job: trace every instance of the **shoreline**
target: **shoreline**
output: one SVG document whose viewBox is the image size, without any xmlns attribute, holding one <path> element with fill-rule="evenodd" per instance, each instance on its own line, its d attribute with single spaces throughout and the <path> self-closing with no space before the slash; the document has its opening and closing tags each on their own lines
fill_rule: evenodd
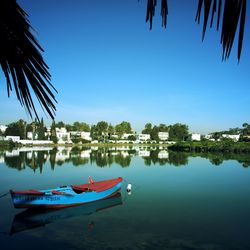
<svg viewBox="0 0 250 250">
<path fill-rule="evenodd" d="M 88 143 L 80 144 L 82 143 L 64 144 L 31 144 L 25 145 L 17 143 L 10 141 L 0 141 L 0 150 L 8 150 L 25 147 L 32 148 L 38 147 L 41 148 L 52 147 L 50 148 L 64 147 L 68 148 L 81 147 L 89 148 L 94 147 L 106 148 L 117 147 L 128 147 L 130 148 L 137 147 L 152 148 L 150 147 L 158 148 L 160 147 L 167 148 L 172 151 L 181 152 L 192 152 L 205 153 L 212 152 L 216 153 L 217 152 L 240 153 L 250 153 L 250 142 L 235 142 L 225 140 L 227 141 L 215 141 L 217 142 L 209 141 L 194 141 L 176 142 L 175 144 L 163 143 Z"/>
</svg>

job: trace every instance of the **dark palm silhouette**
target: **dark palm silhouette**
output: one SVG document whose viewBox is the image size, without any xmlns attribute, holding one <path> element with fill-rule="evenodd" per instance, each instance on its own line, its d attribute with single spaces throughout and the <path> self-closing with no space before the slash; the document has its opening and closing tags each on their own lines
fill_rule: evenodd
<svg viewBox="0 0 250 250">
<path fill-rule="evenodd" d="M 50 82 L 50 74 L 48 70 L 48 67 L 44 61 L 40 53 L 43 50 L 31 32 L 31 27 L 29 21 L 28 21 L 26 12 L 17 4 L 15 0 L 1 0 L 0 13 L 0 32 L 1 36 L 0 43 L 0 63 L 6 79 L 8 95 L 9 96 L 13 85 L 18 99 L 22 106 L 24 106 L 31 118 L 33 112 L 38 119 L 38 117 L 30 90 L 30 86 L 32 88 L 42 108 L 49 114 L 51 118 L 54 118 L 56 108 L 55 105 L 56 100 L 52 90 L 56 91 Z"/>
<path fill-rule="evenodd" d="M 212 27 L 215 13 L 217 12 L 217 32 L 221 23 L 222 23 L 221 34 L 222 54 L 222 59 L 225 60 L 229 58 L 234 41 L 235 35 L 239 25 L 238 50 L 238 61 L 240 60 L 242 48 L 244 34 L 244 30 L 246 14 L 246 0 L 199 0 L 195 19 L 199 24 L 202 12 L 202 8 L 204 10 L 203 15 L 203 23 L 202 40 L 204 40 L 207 25 L 209 17 L 211 15 L 210 27 Z M 156 0 L 148 0 L 146 16 L 146 22 L 150 22 L 150 29 L 152 29 L 153 18 L 157 2 Z M 167 0 L 161 0 L 161 6 L 162 26 L 166 28 L 167 21 L 168 7 Z M 223 13 L 221 12 L 223 8 Z"/>
<path fill-rule="evenodd" d="M 48 67 L 44 61 L 40 52 L 44 51 L 31 32 L 31 26 L 27 18 L 27 14 L 16 2 L 16 0 L 1 0 L 0 9 L 0 32 L 1 36 L 0 43 L 0 63 L 6 79 L 8 96 L 13 86 L 19 101 L 25 108 L 31 117 L 33 113 L 38 117 L 30 90 L 31 87 L 41 106 L 50 116 L 53 119 L 55 115 L 55 106 L 56 100 L 52 91 L 56 91 L 50 81 L 51 77 L 48 70 Z M 233 45 L 236 32 L 239 26 L 238 49 L 238 62 L 240 59 L 244 34 L 244 30 L 246 13 L 246 0 L 199 0 L 195 19 L 199 24 L 202 13 L 202 9 L 204 9 L 202 40 L 204 39 L 209 16 L 211 16 L 210 26 L 212 26 L 215 14 L 217 11 L 217 31 L 221 23 L 221 30 L 222 60 L 228 59 Z M 152 29 L 153 17 L 155 13 L 156 4 L 156 0 L 147 0 L 146 22 L 150 22 L 150 29 Z M 161 0 L 161 6 L 162 26 L 166 28 L 167 23 L 168 7 L 167 0 Z"/>
</svg>

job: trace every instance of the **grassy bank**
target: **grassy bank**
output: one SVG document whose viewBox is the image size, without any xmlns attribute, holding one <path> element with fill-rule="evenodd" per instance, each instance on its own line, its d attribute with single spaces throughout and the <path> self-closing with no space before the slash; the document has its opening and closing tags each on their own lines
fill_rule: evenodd
<svg viewBox="0 0 250 250">
<path fill-rule="evenodd" d="M 250 153 L 250 143 L 248 142 L 235 142 L 228 140 L 224 140 L 226 141 L 215 141 L 217 142 L 210 141 L 190 142 L 179 142 L 169 147 L 170 150 L 188 152 L 218 152 L 239 153 Z"/>
</svg>

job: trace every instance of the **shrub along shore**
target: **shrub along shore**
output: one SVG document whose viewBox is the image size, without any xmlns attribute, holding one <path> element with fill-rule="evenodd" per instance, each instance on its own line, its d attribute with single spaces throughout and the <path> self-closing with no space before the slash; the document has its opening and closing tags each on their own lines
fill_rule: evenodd
<svg viewBox="0 0 250 250">
<path fill-rule="evenodd" d="M 222 141 L 195 141 L 177 142 L 176 144 L 169 146 L 169 149 L 174 151 L 191 152 L 219 152 L 240 153 L 250 153 L 250 143 L 248 142 L 234 142 L 230 140 L 224 140 Z"/>
</svg>

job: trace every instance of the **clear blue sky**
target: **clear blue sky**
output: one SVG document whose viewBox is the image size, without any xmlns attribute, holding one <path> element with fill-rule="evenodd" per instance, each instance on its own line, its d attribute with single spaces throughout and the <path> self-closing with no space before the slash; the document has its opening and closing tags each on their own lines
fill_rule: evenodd
<svg viewBox="0 0 250 250">
<path fill-rule="evenodd" d="M 43 55 L 52 75 L 52 82 L 58 91 L 56 121 L 62 120 L 69 124 L 75 121 L 82 121 L 93 124 L 103 120 L 116 124 L 124 120 L 130 122 L 135 130 L 140 131 L 146 122 L 172 124 L 178 122 L 188 124 L 191 132 L 199 132 L 204 133 L 236 127 L 241 127 L 243 122 L 250 122 L 250 79 L 249 75 L 250 53 L 249 47 L 250 41 L 250 20 L 248 14 L 241 60 L 238 66 L 235 43 L 229 62 L 221 62 L 220 33 L 208 28 L 204 43 L 200 42 L 202 27 L 194 22 L 196 11 L 197 1 L 175 0 L 169 0 L 169 11 L 167 29 L 161 28 L 160 9 L 158 5 L 153 25 L 153 30 L 149 31 L 149 25 L 145 23 L 146 5 L 146 0 L 113 0 L 109 1 L 97 0 L 86 1 L 78 0 L 51 0 L 35 1 L 19 0 L 20 5 L 29 13 L 31 23 L 37 32 L 36 37 L 45 50 Z M 31 121 L 16 100 L 15 93 L 11 93 L 11 98 L 7 98 L 5 81 L 1 71 L 0 100 L 1 109 L 0 118 L 0 124 L 6 124 L 20 118 Z M 52 122 L 40 111 L 40 115 L 44 117 L 48 125 Z"/>
</svg>

